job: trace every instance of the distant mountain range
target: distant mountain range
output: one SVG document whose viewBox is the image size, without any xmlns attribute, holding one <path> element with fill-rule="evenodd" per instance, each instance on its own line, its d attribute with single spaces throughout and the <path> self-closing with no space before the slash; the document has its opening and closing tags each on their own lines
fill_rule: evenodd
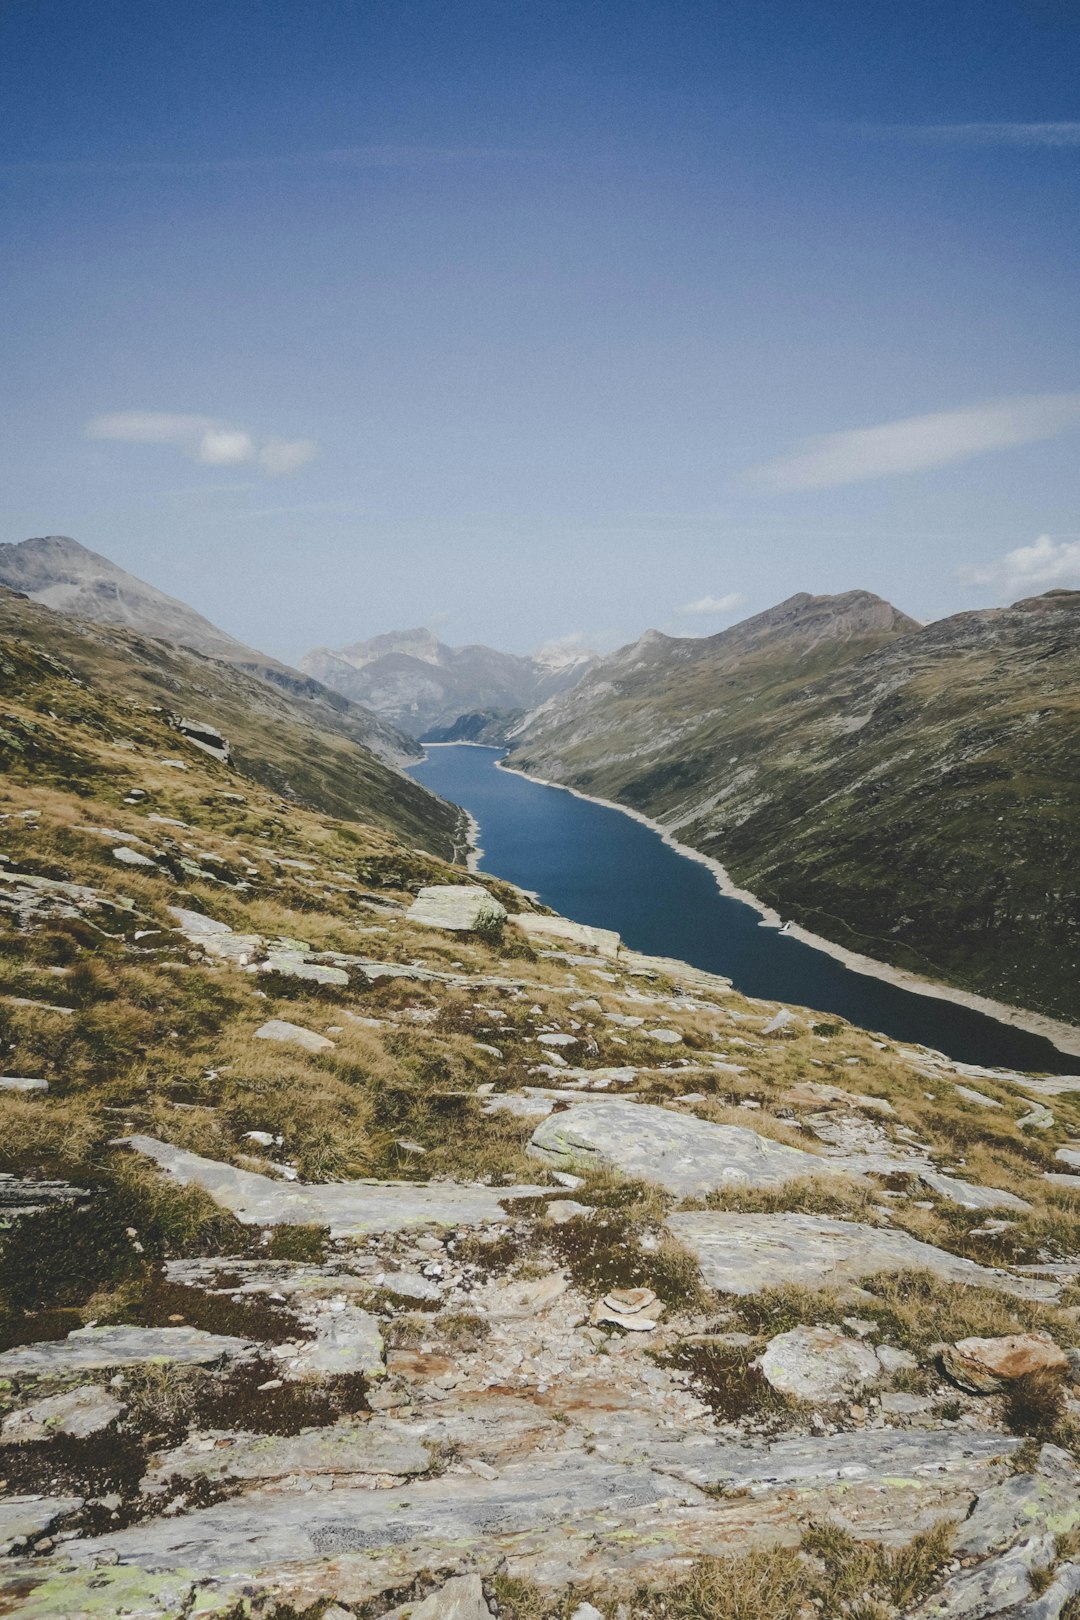
<svg viewBox="0 0 1080 1620">
<path fill-rule="evenodd" d="M 186 647 L 264 679 L 313 707 L 312 725 L 332 718 L 334 727 L 391 762 L 418 759 L 420 752 L 412 738 L 312 678 L 238 641 L 184 603 L 155 588 L 67 536 L 49 536 L 0 545 L 0 584 L 57 611 L 99 624 L 127 629 L 142 635 Z"/>
<path fill-rule="evenodd" d="M 524 721 L 512 742 L 515 767 L 645 811 L 688 844 L 718 859 L 739 883 L 801 924 L 844 946 L 1000 999 L 1076 1021 L 1080 978 L 1080 592 L 1054 592 L 1006 608 L 966 613 L 923 626 L 868 592 L 798 596 L 712 637 L 680 640 L 653 631 L 597 664 L 579 685 Z"/>
<path fill-rule="evenodd" d="M 594 655 L 556 645 L 526 658 L 480 645 L 454 647 L 444 644 L 428 629 L 415 629 L 384 634 L 337 650 L 318 648 L 304 655 L 300 668 L 336 691 L 371 710 L 400 729 L 422 739 L 452 728 L 459 717 L 498 710 L 508 725 L 542 703 L 577 684 L 597 661 Z M 500 741 L 504 727 L 497 726 Z"/>
</svg>

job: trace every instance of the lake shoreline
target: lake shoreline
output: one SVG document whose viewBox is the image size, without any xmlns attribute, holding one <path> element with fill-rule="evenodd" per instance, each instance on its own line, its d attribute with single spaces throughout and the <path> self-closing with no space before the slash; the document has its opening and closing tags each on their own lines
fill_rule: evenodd
<svg viewBox="0 0 1080 1620">
<path fill-rule="evenodd" d="M 1080 1030 L 1054 1019 L 929 979 L 844 947 L 790 920 L 786 934 L 834 958 L 852 971 L 884 981 L 904 990 L 968 1008 L 1014 1028 L 1045 1039 L 1062 1055 L 1080 1057 Z M 531 782 L 568 793 L 580 799 L 621 812 L 656 832 L 670 849 L 708 868 L 723 896 L 745 903 L 759 913 L 764 924 L 779 929 L 784 921 L 776 911 L 751 892 L 737 885 L 719 861 L 681 842 L 660 823 L 637 810 L 614 801 L 587 794 L 574 787 L 525 772 L 499 758 L 495 767 Z M 469 743 L 464 746 L 487 747 L 498 754 L 499 746 Z M 424 746 L 463 746 L 459 744 L 433 744 Z"/>
</svg>

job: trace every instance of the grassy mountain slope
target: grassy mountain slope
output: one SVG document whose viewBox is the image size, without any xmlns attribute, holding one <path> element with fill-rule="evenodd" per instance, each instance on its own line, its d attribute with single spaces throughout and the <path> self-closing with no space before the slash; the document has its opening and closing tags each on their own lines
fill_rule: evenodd
<svg viewBox="0 0 1080 1620">
<path fill-rule="evenodd" d="M 146 787 L 146 777 L 174 774 L 160 759 L 174 756 L 190 768 L 205 757 L 174 728 L 180 716 L 207 722 L 225 735 L 232 748 L 232 765 L 215 764 L 224 786 L 236 777 L 257 781 L 291 803 L 378 826 L 448 858 L 460 847 L 459 814 L 356 740 L 350 714 L 319 705 L 199 653 L 119 629 L 106 628 L 60 614 L 0 587 L 0 765 L 8 776 L 45 780 L 96 796 L 110 777 L 125 788 Z"/>
<path fill-rule="evenodd" d="M 337 715 L 336 728 L 386 759 L 397 762 L 421 757 L 413 740 L 335 690 L 232 637 L 183 602 L 160 591 L 67 536 L 48 536 L 0 546 L 0 584 L 61 613 L 186 647 L 254 675 L 309 703 L 316 712 L 311 722 L 318 726 L 329 715 Z"/>
<path fill-rule="evenodd" d="M 520 768 L 622 801 L 659 819 L 684 841 L 721 860 L 739 883 L 827 938 L 901 966 L 1065 1019 L 1076 1019 L 1080 932 L 1075 854 L 1080 812 L 1080 593 L 1060 593 L 1000 610 L 962 614 L 922 628 L 900 621 L 890 630 L 871 614 L 858 629 L 849 599 L 810 599 L 843 604 L 833 636 L 824 618 L 811 635 L 803 615 L 780 610 L 693 645 L 652 636 L 601 665 L 576 693 L 534 716 L 518 739 L 513 760 Z"/>
</svg>

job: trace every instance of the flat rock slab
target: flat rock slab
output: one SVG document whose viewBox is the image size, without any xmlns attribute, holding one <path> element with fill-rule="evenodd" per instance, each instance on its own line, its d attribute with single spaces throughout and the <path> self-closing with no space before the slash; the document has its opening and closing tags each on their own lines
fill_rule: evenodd
<svg viewBox="0 0 1080 1620">
<path fill-rule="evenodd" d="M 95 1385 L 85 1385 L 64 1393 L 37 1401 L 8 1415 L 0 1428 L 0 1439 L 6 1444 L 39 1443 L 61 1436 L 83 1440 L 102 1431 L 122 1414 L 124 1407 L 108 1390 Z"/>
<path fill-rule="evenodd" d="M 629 1462 L 646 1451 L 653 1467 L 701 1487 L 724 1487 L 760 1495 L 775 1491 L 819 1489 L 834 1482 L 879 1485 L 890 1481 L 934 1483 L 945 1474 L 955 1475 L 958 1483 L 976 1491 L 997 1482 L 991 1467 L 1007 1459 L 1024 1443 L 1020 1437 L 1002 1434 L 971 1434 L 935 1429 L 852 1430 L 825 1437 L 807 1436 L 780 1439 L 768 1444 L 754 1444 L 705 1435 L 676 1439 L 651 1438 L 636 1447 L 614 1438 L 596 1436 L 595 1445 L 600 1456 L 619 1456 Z"/>
<path fill-rule="evenodd" d="M 551 939 L 568 942 L 580 948 L 594 951 L 600 956 L 613 959 L 619 955 L 621 940 L 617 932 L 574 922 L 561 917 L 526 913 L 513 915 L 512 922 L 530 938 Z"/>
<path fill-rule="evenodd" d="M 49 1088 L 49 1082 L 42 1078 L 11 1076 L 0 1076 L 0 1090 L 21 1093 L 47 1092 Z"/>
<path fill-rule="evenodd" d="M 329 1493 L 253 1493 L 178 1517 L 147 1522 L 127 1530 L 65 1544 L 64 1559 L 82 1567 L 103 1560 L 136 1565 L 151 1574 L 181 1567 L 192 1573 L 234 1575 L 401 1546 L 453 1542 L 457 1551 L 497 1537 L 573 1525 L 587 1514 L 614 1516 L 679 1496 L 688 1502 L 703 1502 L 697 1490 L 646 1468 L 615 1466 L 579 1456 L 514 1467 L 493 1481 L 475 1478 L 419 1480 L 399 1490 L 335 1489 Z"/>
<path fill-rule="evenodd" d="M 932 1171 L 922 1170 L 919 1179 L 940 1197 L 963 1208 L 976 1211 L 1006 1208 L 1021 1212 L 1029 1211 L 1032 1206 L 1024 1199 L 1005 1190 L 973 1184 Z"/>
<path fill-rule="evenodd" d="M 163 1488 L 171 1478 L 219 1480 L 272 1480 L 303 1473 L 327 1475 L 388 1475 L 404 1477 L 426 1474 L 432 1463 L 428 1450 L 406 1427 L 388 1419 L 366 1421 L 348 1421 L 290 1436 L 220 1433 L 194 1435 L 180 1446 L 157 1458 L 142 1482 L 143 1491 Z"/>
<path fill-rule="evenodd" d="M 717 1212 L 686 1212 L 668 1216 L 667 1230 L 696 1257 L 706 1285 L 721 1292 L 747 1296 L 786 1282 L 818 1287 L 827 1284 L 852 1284 L 879 1271 L 928 1270 L 944 1281 L 993 1288 L 1024 1298 L 1052 1302 L 1060 1295 L 1057 1283 L 985 1267 L 918 1240 L 902 1232 L 829 1217 L 796 1214 L 748 1215 Z"/>
<path fill-rule="evenodd" d="M 499 928 L 507 917 L 506 909 L 483 888 L 477 885 L 436 885 L 422 888 L 407 913 L 409 922 L 452 931 L 480 931 Z"/>
<path fill-rule="evenodd" d="M 550 1195 L 552 1188 L 526 1185 L 501 1188 L 464 1184 L 363 1181 L 319 1184 L 284 1182 L 218 1162 L 140 1134 L 122 1139 L 122 1143 L 146 1155 L 182 1185 L 198 1185 L 246 1225 L 306 1224 L 329 1227 L 333 1238 L 427 1227 L 479 1226 L 506 1221 L 503 1200 Z"/>
<path fill-rule="evenodd" d="M 616 1169 L 628 1177 L 647 1181 L 681 1197 L 697 1196 L 728 1186 L 768 1187 L 813 1175 L 835 1173 L 830 1161 L 772 1140 L 743 1127 L 714 1124 L 658 1107 L 617 1098 L 584 1105 L 547 1117 L 534 1132 L 527 1150 L 529 1156 L 560 1170 Z"/>
<path fill-rule="evenodd" d="M 5 1554 L 24 1541 L 31 1541 L 47 1533 L 54 1523 L 82 1506 L 82 1499 L 75 1497 L 54 1497 L 28 1496 L 24 1497 L 9 1497 L 0 1501 L 0 1555 Z"/>
<path fill-rule="evenodd" d="M 86 1327 L 73 1332 L 65 1339 L 17 1346 L 0 1354 L 0 1378 L 26 1376 L 61 1376 L 76 1372 L 147 1364 L 208 1365 L 227 1357 L 241 1356 L 254 1348 L 249 1342 L 233 1336 L 219 1335 L 188 1327 L 155 1328 L 131 1326 Z"/>
<path fill-rule="evenodd" d="M 254 1032 L 256 1038 L 278 1042 L 298 1045 L 308 1052 L 317 1053 L 333 1048 L 334 1042 L 327 1037 L 285 1020 L 272 1019 L 267 1021 Z"/>
</svg>

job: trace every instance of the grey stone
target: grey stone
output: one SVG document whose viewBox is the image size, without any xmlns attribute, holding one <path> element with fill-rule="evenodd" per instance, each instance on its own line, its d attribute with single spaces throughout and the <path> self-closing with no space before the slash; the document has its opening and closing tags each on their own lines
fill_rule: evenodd
<svg viewBox="0 0 1080 1620">
<path fill-rule="evenodd" d="M 1067 1165 L 1072 1169 L 1080 1169 L 1080 1145 L 1074 1144 L 1066 1144 L 1056 1150 L 1054 1159 Z"/>
<path fill-rule="evenodd" d="M 1038 1596 L 1030 1599 L 1013 1610 L 1013 1620 L 1058 1620 L 1069 1600 L 1080 1594 L 1080 1564 L 1070 1562 L 1057 1566 L 1051 1584 Z"/>
<path fill-rule="evenodd" d="M 49 1091 L 49 1082 L 42 1078 L 3 1076 L 0 1079 L 0 1090 L 24 1093 L 45 1092 Z"/>
<path fill-rule="evenodd" d="M 786 1007 L 780 1007 L 772 1019 L 762 1026 L 761 1033 L 768 1035 L 781 1033 L 787 1030 L 792 1030 L 802 1021 Z"/>
<path fill-rule="evenodd" d="M 599 956 L 611 959 L 618 957 L 622 940 L 617 932 L 573 922 L 558 916 L 545 916 L 528 914 L 515 914 L 511 919 L 517 928 L 530 937 L 563 940 L 583 949 L 595 951 Z"/>
<path fill-rule="evenodd" d="M 144 1491 L 162 1488 L 171 1478 L 219 1480 L 269 1480 L 307 1473 L 327 1475 L 378 1474 L 407 1477 L 426 1473 L 432 1464 L 429 1452 L 404 1426 L 392 1419 L 374 1418 L 367 1420 L 344 1420 L 328 1427 L 306 1430 L 290 1437 L 236 1433 L 192 1434 L 183 1444 L 155 1459 L 141 1486 Z"/>
<path fill-rule="evenodd" d="M 876 1350 L 877 1358 L 884 1372 L 890 1376 L 902 1371 L 908 1371 L 916 1369 L 918 1364 L 916 1357 L 909 1352 L 894 1346 L 886 1345 L 877 1345 Z"/>
<path fill-rule="evenodd" d="M 114 847 L 111 852 L 113 859 L 119 863 L 130 867 L 157 870 L 157 863 L 150 857 L 126 845 Z"/>
<path fill-rule="evenodd" d="M 22 1543 L 32 1541 L 48 1532 L 56 1522 L 82 1506 L 82 1499 L 77 1497 L 12 1496 L 0 1499 L 0 1555 L 8 1553 Z"/>
<path fill-rule="evenodd" d="M 362 1372 L 370 1378 L 382 1377 L 385 1371 L 383 1341 L 377 1318 L 367 1311 L 350 1305 L 339 1309 L 321 1312 L 316 1319 L 314 1339 L 301 1350 L 293 1365 L 294 1372 L 323 1375 Z"/>
<path fill-rule="evenodd" d="M 451 931 L 483 931 L 500 928 L 507 916 L 505 908 L 485 889 L 477 885 L 439 885 L 422 888 L 406 915 L 410 922 Z"/>
<path fill-rule="evenodd" d="M 627 1176 L 646 1180 L 682 1197 L 700 1195 L 725 1186 L 771 1186 L 815 1174 L 829 1174 L 833 1167 L 829 1161 L 764 1137 L 744 1127 L 715 1124 L 649 1104 L 639 1104 L 618 1098 L 576 1107 L 545 1119 L 534 1132 L 527 1150 L 530 1156 L 558 1169 L 585 1170 L 602 1166 L 615 1168 Z"/>
<path fill-rule="evenodd" d="M 1059 1297 L 1059 1286 L 1051 1281 L 1016 1276 L 948 1253 L 899 1231 L 828 1217 L 796 1214 L 746 1215 L 711 1212 L 674 1213 L 667 1218 L 668 1231 L 695 1255 L 707 1285 L 719 1291 L 745 1296 L 788 1281 L 817 1287 L 827 1283 L 854 1284 L 878 1271 L 926 1269 L 945 1281 L 995 1288 L 1023 1298 L 1052 1301 Z"/>
<path fill-rule="evenodd" d="M 255 1031 L 256 1038 L 278 1042 L 296 1044 L 311 1053 L 318 1053 L 330 1049 L 334 1046 L 334 1042 L 328 1038 L 303 1027 L 284 1020 L 270 1019 Z"/>
<path fill-rule="evenodd" d="M 932 1171 L 922 1170 L 918 1178 L 940 1197 L 968 1210 L 986 1210 L 1006 1208 L 1023 1212 L 1030 1210 L 1032 1206 L 1022 1198 L 1005 1190 L 990 1188 L 970 1183 Z"/>
<path fill-rule="evenodd" d="M 728 1440 L 716 1435 L 693 1435 L 672 1439 L 652 1435 L 637 1444 L 617 1438 L 596 1437 L 597 1454 L 630 1462 L 646 1454 L 652 1466 L 700 1487 L 750 1491 L 756 1495 L 770 1491 L 817 1490 L 833 1482 L 879 1485 L 902 1480 L 908 1490 L 920 1482 L 932 1488 L 940 1477 L 952 1474 L 960 1485 L 981 1491 L 997 1481 L 994 1466 L 1017 1450 L 1023 1441 L 1012 1435 L 967 1433 L 925 1428 L 845 1431 L 828 1436 L 798 1436 L 762 1443 Z"/>
<path fill-rule="evenodd" d="M 961 1571 L 914 1611 L 919 1620 L 982 1620 L 1011 1609 L 1032 1595 L 1031 1571 L 1045 1569 L 1052 1561 L 1054 1553 L 1054 1537 L 1048 1535 L 1023 1542 L 973 1568 Z"/>
<path fill-rule="evenodd" d="M 1052 1111 L 1042 1103 L 1034 1102 L 1031 1107 L 1029 1112 L 1018 1118 L 1016 1122 L 1019 1127 L 1023 1127 L 1041 1130 L 1050 1129 L 1055 1125 L 1055 1117 Z"/>
<path fill-rule="evenodd" d="M 881 1379 L 882 1368 L 872 1348 L 857 1339 L 846 1336 L 836 1327 L 803 1325 L 774 1337 L 754 1364 L 770 1385 L 780 1393 L 807 1401 L 835 1401 Z"/>
<path fill-rule="evenodd" d="M 203 1157 L 146 1136 L 136 1135 L 121 1141 L 150 1158 L 182 1185 L 198 1185 L 245 1224 L 259 1226 L 290 1224 L 327 1226 L 335 1238 L 434 1226 L 478 1226 L 506 1221 L 504 1201 L 547 1194 L 551 1189 L 529 1185 L 498 1188 L 470 1184 L 361 1181 L 338 1183 L 284 1182 Z"/>
<path fill-rule="evenodd" d="M 219 1335 L 184 1326 L 160 1328 L 128 1326 L 84 1327 L 73 1332 L 65 1339 L 17 1346 L 0 1354 L 0 1377 L 63 1375 L 80 1371 L 99 1370 L 152 1363 L 183 1365 L 208 1365 L 227 1357 L 238 1357 L 254 1348 L 249 1342 L 233 1336 Z"/>
<path fill-rule="evenodd" d="M 1001 1103 L 975 1089 L 958 1083 L 955 1088 L 957 1095 L 965 1100 L 981 1106 L 998 1109 L 1002 1107 Z"/>
<path fill-rule="evenodd" d="M 494 1482 L 473 1476 L 456 1477 L 450 1489 L 445 1479 L 418 1480 L 399 1490 L 336 1489 L 328 1494 L 250 1494 L 175 1518 L 161 1518 L 101 1536 L 73 1542 L 65 1548 L 66 1557 L 80 1567 L 112 1558 L 153 1573 L 178 1567 L 200 1574 L 271 1569 L 288 1563 L 339 1558 L 343 1555 L 432 1542 L 453 1542 L 458 1552 L 497 1536 L 555 1529 L 597 1512 L 610 1518 L 664 1500 L 705 1501 L 695 1489 L 649 1469 L 610 1465 L 579 1454 L 566 1458 L 536 1459 L 506 1470 Z"/>
<path fill-rule="evenodd" d="M 476 1573 L 452 1578 L 411 1610 L 410 1620 L 491 1620 L 480 1578 Z"/>
<path fill-rule="evenodd" d="M 5 1444 L 20 1444 L 47 1441 L 59 1435 L 77 1439 L 84 1439 L 100 1432 L 121 1415 L 125 1408 L 109 1391 L 95 1385 L 85 1385 L 58 1395 L 42 1399 L 9 1414 L 3 1421 L 0 1437 Z"/>
<path fill-rule="evenodd" d="M 307 961 L 303 952 L 270 950 L 265 959 L 257 965 L 258 973 L 277 973 L 283 976 L 319 983 L 347 986 L 349 982 L 347 970 L 338 967 Z"/>
</svg>

